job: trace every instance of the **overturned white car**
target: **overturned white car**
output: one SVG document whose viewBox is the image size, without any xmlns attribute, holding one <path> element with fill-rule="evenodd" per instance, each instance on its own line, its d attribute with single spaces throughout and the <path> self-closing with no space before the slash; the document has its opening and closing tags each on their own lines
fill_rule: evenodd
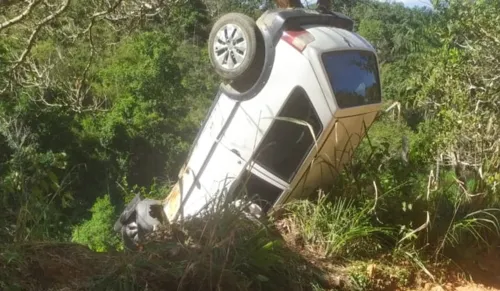
<svg viewBox="0 0 500 291">
<path fill-rule="evenodd" d="M 353 31 L 353 21 L 340 13 L 326 14 L 304 9 L 278 9 L 265 12 L 256 22 L 247 16 L 236 13 L 225 14 L 214 24 L 209 40 L 209 54 L 215 70 L 225 81 L 221 86 L 214 102 L 192 146 L 186 162 L 180 172 L 178 181 L 166 199 L 162 202 L 165 215 L 170 222 L 196 215 L 215 199 L 223 195 L 231 199 L 240 199 L 242 193 L 267 213 L 291 199 L 308 196 L 318 188 L 331 185 L 333 179 L 353 153 L 381 108 L 381 91 L 377 58 L 374 46 Z"/>
<path fill-rule="evenodd" d="M 256 22 L 244 15 L 233 13 L 222 16 L 213 26 L 209 41 L 209 51 L 212 63 L 217 73 L 227 81 L 221 87 L 202 127 L 193 144 L 187 160 L 180 173 L 178 182 L 164 202 L 165 214 L 170 221 L 196 214 L 218 195 L 233 195 L 241 189 L 266 212 L 291 199 L 308 195 L 319 187 L 331 184 L 336 174 L 350 158 L 381 107 L 381 91 L 377 58 L 374 46 L 353 31 L 353 21 L 338 13 L 325 14 L 303 9 L 279 9 L 265 12 Z"/>
</svg>

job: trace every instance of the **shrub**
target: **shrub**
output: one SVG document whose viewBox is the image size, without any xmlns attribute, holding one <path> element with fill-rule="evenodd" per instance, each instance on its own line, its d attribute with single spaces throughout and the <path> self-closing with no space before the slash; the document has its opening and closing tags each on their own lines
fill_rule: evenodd
<svg viewBox="0 0 500 291">
<path fill-rule="evenodd" d="M 118 236 L 113 232 L 112 225 L 114 224 L 115 216 L 115 211 L 113 206 L 111 203 L 109 195 L 105 195 L 104 197 L 98 198 L 91 209 L 92 215 L 91 219 L 84 222 L 74 228 L 72 236 L 72 241 L 86 245 L 91 249 L 98 252 L 107 251 L 111 249 L 116 249 L 120 247 L 120 242 Z"/>
</svg>

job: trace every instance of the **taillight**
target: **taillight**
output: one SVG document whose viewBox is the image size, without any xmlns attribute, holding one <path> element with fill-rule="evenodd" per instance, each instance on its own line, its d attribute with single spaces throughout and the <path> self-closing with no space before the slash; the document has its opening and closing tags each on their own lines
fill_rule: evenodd
<svg viewBox="0 0 500 291">
<path fill-rule="evenodd" d="M 308 32 L 305 30 L 301 29 L 299 30 L 290 30 L 284 31 L 282 36 L 281 39 L 285 41 L 301 52 L 307 47 L 307 45 L 315 40 L 313 36 Z"/>
</svg>

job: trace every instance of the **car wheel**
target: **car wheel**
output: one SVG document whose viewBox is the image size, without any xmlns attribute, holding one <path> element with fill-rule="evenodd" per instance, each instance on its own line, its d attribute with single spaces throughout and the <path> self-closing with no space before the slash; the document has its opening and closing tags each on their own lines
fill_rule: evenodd
<svg viewBox="0 0 500 291">
<path fill-rule="evenodd" d="M 261 33 L 253 19 L 246 15 L 239 13 L 228 13 L 219 18 L 213 26 L 210 33 L 208 43 L 209 55 L 211 63 L 217 74 L 227 81 L 241 81 L 250 75 L 255 74 L 256 67 L 262 64 L 260 60 L 265 53 L 257 51 L 264 46 L 258 42 L 262 42 Z"/>
</svg>

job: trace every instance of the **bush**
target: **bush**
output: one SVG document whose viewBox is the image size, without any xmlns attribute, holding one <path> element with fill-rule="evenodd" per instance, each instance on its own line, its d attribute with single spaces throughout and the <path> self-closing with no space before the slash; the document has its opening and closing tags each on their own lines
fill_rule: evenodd
<svg viewBox="0 0 500 291">
<path fill-rule="evenodd" d="M 115 209 L 111 203 L 109 195 L 105 195 L 104 197 L 97 199 L 91 209 L 92 215 L 91 219 L 84 222 L 74 228 L 72 236 L 72 241 L 86 245 L 91 249 L 98 252 L 108 251 L 108 250 L 121 248 L 121 243 L 118 236 L 113 231 L 112 226 L 116 218 L 115 215 Z"/>
</svg>

